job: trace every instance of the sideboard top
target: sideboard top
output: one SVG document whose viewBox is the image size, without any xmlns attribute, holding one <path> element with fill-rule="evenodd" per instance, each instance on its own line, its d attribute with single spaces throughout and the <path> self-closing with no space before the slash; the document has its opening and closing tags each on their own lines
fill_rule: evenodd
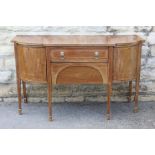
<svg viewBox="0 0 155 155">
<path fill-rule="evenodd" d="M 135 44 L 140 42 L 144 42 L 144 39 L 136 35 L 17 35 L 17 36 L 13 38 L 12 42 L 18 43 L 18 44 L 38 46 L 113 46 L 127 44 Z"/>
</svg>

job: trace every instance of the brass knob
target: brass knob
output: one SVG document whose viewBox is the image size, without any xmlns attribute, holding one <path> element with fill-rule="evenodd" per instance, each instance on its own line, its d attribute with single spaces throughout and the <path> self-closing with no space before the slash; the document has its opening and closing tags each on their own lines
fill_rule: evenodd
<svg viewBox="0 0 155 155">
<path fill-rule="evenodd" d="M 60 53 L 60 58 L 63 59 L 64 59 L 64 52 L 62 50 Z"/>
<path fill-rule="evenodd" d="M 99 59 L 99 52 L 97 50 L 95 53 L 95 58 L 98 59 Z"/>
</svg>

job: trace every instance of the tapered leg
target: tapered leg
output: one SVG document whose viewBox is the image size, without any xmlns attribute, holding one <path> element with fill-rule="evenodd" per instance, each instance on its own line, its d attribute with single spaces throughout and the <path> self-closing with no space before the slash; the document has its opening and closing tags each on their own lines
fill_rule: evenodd
<svg viewBox="0 0 155 155">
<path fill-rule="evenodd" d="M 21 116 L 22 112 L 22 106 L 21 103 L 22 105 L 21 91 L 21 80 L 19 74 L 19 69 L 18 56 L 17 49 L 17 45 L 15 42 L 14 44 L 15 58 L 16 62 L 15 60 L 16 64 L 16 71 L 17 85 L 18 100 L 18 112 Z"/>
<path fill-rule="evenodd" d="M 132 92 L 132 81 L 129 81 L 129 91 L 128 102 L 131 102 Z"/>
<path fill-rule="evenodd" d="M 19 79 L 17 79 L 17 84 L 18 98 L 18 112 L 20 116 L 22 113 L 22 108 L 21 104 L 22 104 L 21 91 L 21 80 Z"/>
<path fill-rule="evenodd" d="M 135 101 L 134 107 L 134 111 L 135 113 L 138 112 L 138 103 L 139 89 L 139 77 L 136 81 L 136 89 L 135 96 L 134 101 L 135 99 L 134 103 Z"/>
<path fill-rule="evenodd" d="M 113 73 L 113 56 L 114 48 L 113 47 L 109 47 L 108 51 L 109 57 L 109 61 L 108 59 L 109 63 L 108 65 L 109 70 L 108 77 L 107 92 L 107 119 L 110 120 L 111 116 L 111 101 L 112 87 L 113 75 L 112 77 Z"/>
<path fill-rule="evenodd" d="M 52 70 L 50 69 L 52 69 L 52 65 L 50 59 L 50 49 L 48 48 L 46 48 L 47 63 L 47 77 L 48 91 L 48 117 L 49 121 L 52 121 L 52 78 L 51 74 Z"/>
<path fill-rule="evenodd" d="M 111 109 L 110 111 L 111 107 L 111 98 L 112 88 L 112 84 L 108 84 L 107 89 L 107 120 L 110 120 L 111 116 Z"/>
<path fill-rule="evenodd" d="M 51 83 L 48 83 L 48 117 L 49 121 L 52 121 L 52 103 L 51 90 Z"/>
<path fill-rule="evenodd" d="M 22 80 L 23 90 L 24 102 L 24 103 L 28 103 L 27 99 L 26 88 L 26 83 L 23 81 Z"/>
<path fill-rule="evenodd" d="M 135 90 L 136 88 L 135 93 L 135 94 L 134 101 L 135 101 L 134 108 L 134 112 L 138 112 L 138 103 L 139 89 L 140 76 L 141 62 L 141 51 L 142 43 L 140 43 L 138 49 L 139 52 L 138 53 L 137 70 L 136 85 Z"/>
</svg>

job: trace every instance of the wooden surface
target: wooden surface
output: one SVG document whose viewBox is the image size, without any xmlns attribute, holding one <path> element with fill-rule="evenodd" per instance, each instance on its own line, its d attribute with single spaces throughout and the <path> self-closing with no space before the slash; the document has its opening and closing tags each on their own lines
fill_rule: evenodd
<svg viewBox="0 0 155 155">
<path fill-rule="evenodd" d="M 15 47 L 16 69 L 17 77 L 18 103 L 18 110 L 20 114 L 22 110 L 21 103 L 21 81 L 23 85 L 23 93 L 24 101 L 27 102 L 26 87 L 26 82 L 32 82 L 47 83 L 48 87 L 47 94 L 48 92 L 48 110 L 49 120 L 52 121 L 52 85 L 57 84 L 87 84 L 85 83 L 93 84 L 98 83 L 107 85 L 107 118 L 110 119 L 111 115 L 111 105 L 110 105 L 112 90 L 112 83 L 124 81 L 129 82 L 129 94 L 128 98 L 131 102 L 132 90 L 132 81 L 135 80 L 136 82 L 135 99 L 134 112 L 138 112 L 138 99 L 139 89 L 141 58 L 141 50 L 142 44 L 144 40 L 138 36 L 133 35 L 123 36 L 112 36 L 94 35 L 90 36 L 86 35 L 67 35 L 53 36 L 44 35 L 42 36 L 16 36 L 13 40 Z"/>
<path fill-rule="evenodd" d="M 114 56 L 114 64 L 113 62 L 114 68 L 113 79 L 116 81 L 120 81 L 131 80 L 136 78 L 137 68 L 138 53 L 137 49 L 138 51 L 137 45 L 133 45 L 135 46 L 129 46 L 131 47 L 126 46 L 122 47 L 115 47 Z"/>
<path fill-rule="evenodd" d="M 30 45 L 43 46 L 43 40 L 44 36 L 39 35 L 41 36 L 37 35 L 18 35 L 12 39 L 12 43 L 13 42 L 24 45 Z"/>
<path fill-rule="evenodd" d="M 49 35 L 36 35 L 38 36 L 30 35 L 18 35 L 11 41 L 14 42 L 24 45 L 29 45 L 48 46 L 112 46 L 126 44 L 133 44 L 145 41 L 140 37 L 135 35 L 129 35 L 123 36 L 125 35 L 116 36 L 106 35 L 108 36 L 100 35 Z"/>
<path fill-rule="evenodd" d="M 47 81 L 46 74 L 46 57 L 45 48 L 37 47 L 38 48 L 32 47 L 26 47 L 21 45 L 17 45 L 18 56 L 19 66 L 19 75 L 22 80 L 27 81 L 45 82 Z"/>
<path fill-rule="evenodd" d="M 98 83 L 102 84 L 104 83 L 106 84 L 108 80 L 108 65 L 103 63 L 52 63 L 52 81 L 53 79 L 52 83 L 55 84 L 60 84 L 58 83 L 65 84 L 88 84 L 86 83 L 93 84 Z"/>
<path fill-rule="evenodd" d="M 55 48 L 51 48 L 51 61 L 54 62 L 107 62 L 108 60 L 108 48 Z M 63 52 L 63 56 L 61 55 Z"/>
</svg>

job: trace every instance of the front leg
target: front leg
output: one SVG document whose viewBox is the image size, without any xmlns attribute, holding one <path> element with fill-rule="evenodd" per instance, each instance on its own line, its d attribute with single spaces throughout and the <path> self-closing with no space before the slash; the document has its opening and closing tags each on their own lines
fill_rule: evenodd
<svg viewBox="0 0 155 155">
<path fill-rule="evenodd" d="M 108 68 L 109 71 L 108 72 L 108 76 L 107 91 L 107 119 L 110 120 L 111 116 L 111 99 L 112 89 L 113 75 L 113 56 L 114 48 L 113 47 L 109 47 L 108 51 L 109 49 L 109 56 L 108 63 L 109 61 Z"/>
<path fill-rule="evenodd" d="M 18 99 L 18 112 L 20 116 L 22 113 L 22 105 L 20 104 L 22 104 L 21 91 L 21 81 L 18 77 L 17 80 L 17 85 Z"/>
<path fill-rule="evenodd" d="M 139 44 L 139 48 L 138 51 L 139 49 L 138 55 L 137 68 L 137 73 L 136 82 L 136 86 L 135 90 L 136 88 L 135 92 L 136 90 L 135 95 L 135 101 L 134 108 L 134 112 L 138 112 L 138 103 L 139 89 L 140 76 L 141 62 L 141 50 L 142 44 Z"/>
<path fill-rule="evenodd" d="M 52 89 L 51 84 L 52 83 L 48 83 L 48 117 L 49 121 L 52 121 L 52 103 L 51 92 L 51 87 Z"/>
<path fill-rule="evenodd" d="M 50 52 L 49 48 L 46 48 L 47 63 L 47 78 L 48 92 L 48 120 L 51 121 L 52 121 L 52 74 L 51 76 L 52 69 L 51 71 L 52 67 L 52 64 L 50 60 Z"/>
<path fill-rule="evenodd" d="M 112 85 L 110 82 L 107 86 L 107 120 L 110 120 L 111 116 L 111 97 L 112 89 Z"/>
</svg>

